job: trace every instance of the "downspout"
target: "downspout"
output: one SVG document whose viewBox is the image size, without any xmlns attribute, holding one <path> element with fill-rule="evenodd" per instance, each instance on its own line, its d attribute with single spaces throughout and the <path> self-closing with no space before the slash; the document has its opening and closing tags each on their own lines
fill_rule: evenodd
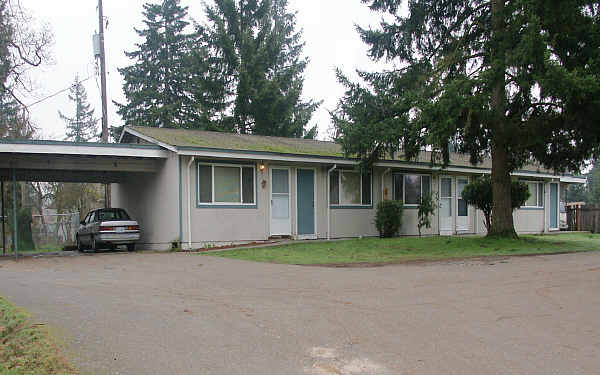
<svg viewBox="0 0 600 375">
<path fill-rule="evenodd" d="M 390 172 L 391 172 L 391 168 L 387 168 L 382 174 L 381 183 L 382 198 L 382 202 L 385 198 L 385 187 L 384 189 L 385 182 L 384 184 L 385 175 Z"/>
<path fill-rule="evenodd" d="M 333 164 L 335 165 L 327 171 L 327 193 L 326 191 L 327 197 L 327 240 L 330 240 L 330 229 L 331 225 L 330 220 L 331 205 L 330 198 L 330 173 L 337 168 L 337 164 Z"/>
<path fill-rule="evenodd" d="M 191 224 L 191 208 L 192 210 L 191 201 L 191 197 L 190 174 L 190 167 L 193 162 L 194 162 L 196 156 L 192 156 L 192 157 L 189 162 L 188 162 L 186 171 L 187 177 L 187 202 L 188 210 L 187 208 L 188 234 L 188 250 L 192 250 L 192 245 Z"/>
</svg>

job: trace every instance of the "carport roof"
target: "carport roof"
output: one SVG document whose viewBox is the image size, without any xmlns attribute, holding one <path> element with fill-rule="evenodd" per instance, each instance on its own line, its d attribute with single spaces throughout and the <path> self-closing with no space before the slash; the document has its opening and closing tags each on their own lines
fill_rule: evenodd
<svg viewBox="0 0 600 375">
<path fill-rule="evenodd" d="M 131 157 L 148 158 L 165 158 L 169 155 L 164 149 L 159 146 L 152 144 L 146 144 L 142 145 L 138 144 L 92 143 L 80 143 L 63 141 L 43 140 L 0 139 L 0 154 L 58 154 L 63 155 L 96 156 Z"/>
<path fill-rule="evenodd" d="M 17 180 L 24 181 L 57 182 L 86 182 L 107 183 L 124 181 L 139 173 L 153 173 L 160 167 L 160 161 L 168 157 L 168 151 L 156 145 L 81 143 L 59 141 L 35 140 L 13 140 L 1 139 L 0 144 L 0 180 L 9 180 L 14 176 Z"/>
</svg>

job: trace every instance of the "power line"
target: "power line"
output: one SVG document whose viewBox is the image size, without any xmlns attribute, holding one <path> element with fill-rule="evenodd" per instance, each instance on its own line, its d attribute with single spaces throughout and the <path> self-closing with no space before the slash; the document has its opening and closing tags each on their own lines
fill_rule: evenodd
<svg viewBox="0 0 600 375">
<path fill-rule="evenodd" d="M 60 94 L 69 90 L 75 86 L 75 84 L 73 84 L 68 87 L 50 95 L 43 98 L 27 106 L 27 108 L 29 108 L 40 103 L 56 96 Z M 88 76 L 88 77 L 78 82 L 82 83 L 92 78 L 92 76 Z"/>
</svg>

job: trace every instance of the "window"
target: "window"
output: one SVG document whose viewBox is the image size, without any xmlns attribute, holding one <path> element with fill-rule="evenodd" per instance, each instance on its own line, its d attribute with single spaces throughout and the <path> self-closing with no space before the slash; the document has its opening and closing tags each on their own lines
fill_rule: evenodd
<svg viewBox="0 0 600 375">
<path fill-rule="evenodd" d="M 112 208 L 114 209 L 104 209 L 97 211 L 97 221 L 124 220 L 130 220 L 130 218 L 126 212 L 122 209 L 116 209 Z"/>
<path fill-rule="evenodd" d="M 394 190 L 393 199 L 395 200 L 399 200 L 403 201 L 405 205 L 417 205 L 420 203 L 422 195 L 430 194 L 431 190 L 431 176 L 427 175 L 419 175 L 409 174 L 393 173 L 393 192 Z"/>
<path fill-rule="evenodd" d="M 255 205 L 255 166 L 219 164 L 198 164 L 198 171 L 197 175 L 198 179 L 197 186 L 198 187 L 197 198 L 199 204 L 232 205 Z"/>
<path fill-rule="evenodd" d="M 543 183 L 537 182 L 523 181 L 527 184 L 530 196 L 525 203 L 523 207 L 544 207 L 544 194 Z"/>
<path fill-rule="evenodd" d="M 371 178 L 371 174 L 364 174 L 359 172 L 337 170 L 330 173 L 330 205 L 359 206 L 371 205 L 372 199 L 372 191 L 371 187 L 372 183 Z"/>
</svg>

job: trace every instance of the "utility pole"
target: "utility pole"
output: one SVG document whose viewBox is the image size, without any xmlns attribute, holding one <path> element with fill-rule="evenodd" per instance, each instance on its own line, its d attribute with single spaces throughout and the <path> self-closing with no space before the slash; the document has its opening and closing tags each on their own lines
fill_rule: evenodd
<svg viewBox="0 0 600 375">
<path fill-rule="evenodd" d="M 101 139 L 103 143 L 108 143 L 107 97 L 106 70 L 104 38 L 104 26 L 103 5 L 102 0 L 98 0 L 99 26 L 100 57 L 101 79 L 102 112 L 102 134 Z M 110 184 L 105 184 L 105 207 L 107 208 L 111 207 L 111 188 Z"/>
</svg>

